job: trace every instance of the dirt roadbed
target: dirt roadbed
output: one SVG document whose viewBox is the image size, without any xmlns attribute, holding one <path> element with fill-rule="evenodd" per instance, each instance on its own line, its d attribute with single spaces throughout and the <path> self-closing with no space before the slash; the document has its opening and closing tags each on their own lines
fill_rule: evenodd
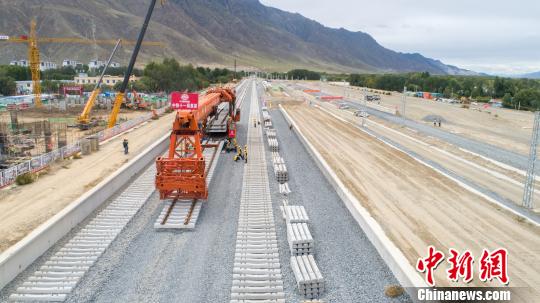
<svg viewBox="0 0 540 303">
<path fill-rule="evenodd" d="M 493 250 L 502 247 L 507 249 L 509 254 L 508 263 L 511 286 L 528 287 L 516 301 L 531 302 L 527 297 L 536 298 L 540 297 L 540 291 L 537 286 L 540 282 L 540 228 L 518 220 L 515 216 L 496 207 L 484 199 L 470 192 L 434 170 L 419 163 L 409 156 L 386 145 L 376 139 L 320 110 L 305 104 L 297 105 L 284 104 L 284 108 L 299 126 L 304 134 L 329 164 L 337 175 L 383 228 L 385 232 L 404 254 L 414 267 L 419 257 L 427 257 L 427 249 L 430 244 L 448 255 L 448 249 L 453 248 L 461 252 L 469 249 L 475 257 L 475 278 L 469 286 L 486 286 L 478 278 L 478 264 L 483 248 Z M 446 279 L 446 263 L 435 272 L 436 286 L 447 286 L 454 285 Z M 487 285 L 500 286 L 497 281 Z"/>
<path fill-rule="evenodd" d="M 37 181 L 31 184 L 23 186 L 15 186 L 0 190 L 0 251 L 3 251 L 20 240 L 38 226 L 57 213 L 70 203 L 97 184 L 125 163 L 136 156 L 148 146 L 170 131 L 175 114 L 168 114 L 157 120 L 150 120 L 136 128 L 101 145 L 99 151 L 77 160 L 69 160 L 52 166 L 47 174 L 39 177 Z M 123 155 L 122 141 L 125 137 L 129 140 L 129 155 Z"/>
</svg>

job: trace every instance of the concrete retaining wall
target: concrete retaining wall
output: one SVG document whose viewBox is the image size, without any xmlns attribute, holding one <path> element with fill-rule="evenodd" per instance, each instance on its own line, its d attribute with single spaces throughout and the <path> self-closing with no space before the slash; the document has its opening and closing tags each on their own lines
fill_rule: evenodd
<svg viewBox="0 0 540 303">
<path fill-rule="evenodd" d="M 403 254 L 388 237 L 380 225 L 369 213 L 358 200 L 344 185 L 331 168 L 326 161 L 314 147 L 306 138 L 296 123 L 291 118 L 283 107 L 279 105 L 281 111 L 287 122 L 293 125 L 294 130 L 327 179 L 334 188 L 366 235 L 377 250 L 396 278 L 403 287 L 428 287 L 425 282 L 409 262 Z"/>
<path fill-rule="evenodd" d="M 145 167 L 152 162 L 167 149 L 169 141 L 169 135 L 167 134 L 161 138 L 155 143 L 146 149 L 96 186 L 71 203 L 61 211 L 41 225 L 36 229 L 16 244 L 5 251 L 0 256 L 0 289 L 10 282 L 57 242 L 112 196 L 122 187 L 128 183 L 133 177 Z"/>
</svg>

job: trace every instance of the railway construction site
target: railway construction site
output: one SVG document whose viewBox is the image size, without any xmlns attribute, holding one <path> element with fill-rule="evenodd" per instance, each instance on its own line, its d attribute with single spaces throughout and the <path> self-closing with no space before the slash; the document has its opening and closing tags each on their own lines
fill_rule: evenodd
<svg viewBox="0 0 540 303">
<path fill-rule="evenodd" d="M 513 302 L 535 302 L 539 296 L 540 219 L 538 206 L 528 209 L 520 206 L 527 158 L 521 147 L 510 151 L 492 141 L 514 142 L 514 134 L 495 132 L 482 136 L 480 127 L 471 134 L 451 130 L 451 125 L 437 128 L 418 120 L 417 107 L 429 114 L 442 115 L 450 104 L 411 105 L 405 118 L 364 102 L 359 91 L 348 87 L 345 100 L 327 102 L 320 97 L 337 94 L 334 87 L 312 82 L 274 81 L 246 78 L 233 89 L 217 89 L 205 92 L 196 111 L 176 110 L 103 144 L 100 151 L 46 176 L 31 185 L 2 191 L 1 209 L 0 301 L 128 302 L 414 302 L 415 287 L 426 287 L 425 274 L 416 269 L 418 260 L 427 256 L 430 245 L 448 255 L 450 249 L 474 254 L 475 276 L 483 250 L 507 249 L 509 282 L 473 280 L 469 283 L 449 281 L 444 261 L 434 273 L 435 287 L 459 286 L 511 288 Z M 206 121 L 223 121 L 228 131 L 227 137 L 205 135 Z M 121 140 L 126 136 L 134 146 L 129 156 L 121 155 Z M 381 105 L 390 108 L 395 96 L 382 96 Z M 471 125 L 487 113 L 470 111 Z M 369 113 L 369 117 L 354 116 L 357 109 Z M 464 109 L 448 108 L 449 115 Z M 223 113 L 228 119 L 210 118 Z M 276 94 L 271 87 L 283 88 Z M 524 113 L 524 121 L 533 120 Z"/>
</svg>

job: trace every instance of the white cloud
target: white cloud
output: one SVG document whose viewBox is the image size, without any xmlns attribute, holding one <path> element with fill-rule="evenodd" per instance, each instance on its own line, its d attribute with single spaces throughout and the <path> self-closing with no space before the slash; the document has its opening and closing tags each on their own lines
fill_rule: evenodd
<svg viewBox="0 0 540 303">
<path fill-rule="evenodd" d="M 301 1 L 277 0 L 260 0 L 263 4 L 298 13 L 320 22 L 324 25 L 337 28 L 341 27 L 354 31 L 361 31 L 369 33 L 382 45 L 394 50 L 404 52 L 418 52 L 426 56 L 441 60 L 446 63 L 482 72 L 499 73 L 540 71 L 540 19 L 537 15 L 540 11 L 540 1 L 536 0 L 461 0 L 447 1 L 425 0 L 361 0 L 353 1 L 339 0 L 327 1 L 321 0 Z"/>
</svg>

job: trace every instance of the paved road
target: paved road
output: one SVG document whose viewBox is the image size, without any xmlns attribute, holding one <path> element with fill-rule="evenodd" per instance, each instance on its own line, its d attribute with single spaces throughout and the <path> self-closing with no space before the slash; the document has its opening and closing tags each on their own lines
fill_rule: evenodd
<svg viewBox="0 0 540 303">
<path fill-rule="evenodd" d="M 487 157 L 523 170 L 527 170 L 528 156 L 485 143 L 447 132 L 443 130 L 425 125 L 412 120 L 406 119 L 368 107 L 361 105 L 359 100 L 354 100 L 346 99 L 341 101 L 356 109 L 367 111 L 369 114 L 396 124 L 403 124 L 408 127 L 427 135 L 435 137 L 460 147 Z M 295 88 L 301 90 L 307 88 L 296 84 Z M 324 96 L 329 95 L 323 92 L 312 95 Z M 536 173 L 540 173 L 540 167 L 537 167 Z"/>
</svg>

